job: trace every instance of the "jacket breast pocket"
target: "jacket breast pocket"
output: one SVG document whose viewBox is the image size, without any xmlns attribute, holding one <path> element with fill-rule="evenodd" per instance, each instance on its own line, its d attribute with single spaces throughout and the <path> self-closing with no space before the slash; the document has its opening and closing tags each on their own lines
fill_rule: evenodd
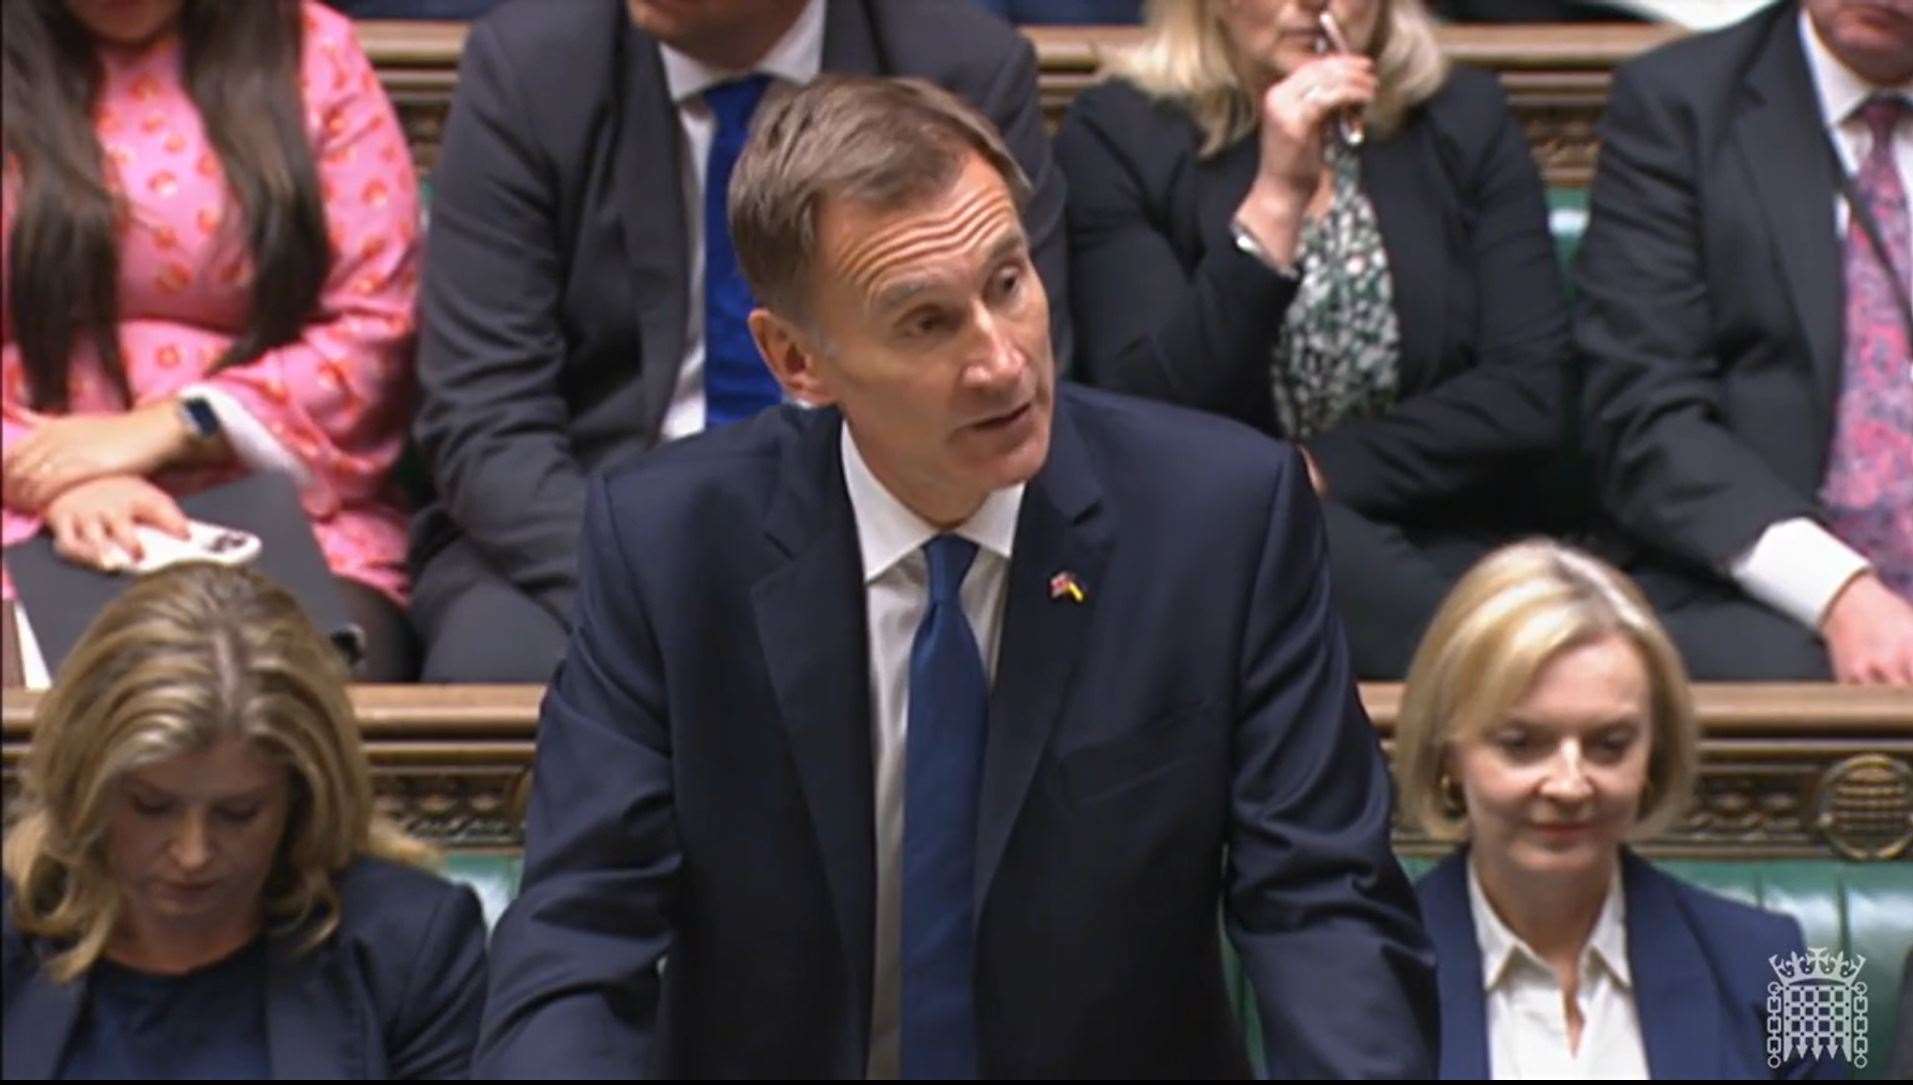
<svg viewBox="0 0 1913 1085">
<path fill-rule="evenodd" d="M 1140 726 L 1109 739 L 1082 746 L 1061 756 L 1059 767 L 1065 791 L 1072 804 L 1078 808 L 1117 797 L 1149 783 L 1213 759 L 1219 754 L 1227 733 L 1222 706 L 1214 701 L 1171 709 Z"/>
</svg>

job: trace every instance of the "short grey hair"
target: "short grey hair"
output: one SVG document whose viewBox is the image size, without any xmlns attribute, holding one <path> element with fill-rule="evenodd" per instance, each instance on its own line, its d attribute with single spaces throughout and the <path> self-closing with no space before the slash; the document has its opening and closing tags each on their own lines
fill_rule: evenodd
<svg viewBox="0 0 1913 1085">
<path fill-rule="evenodd" d="M 956 181 L 971 153 L 983 157 L 1004 180 L 1019 210 L 1027 204 L 1032 186 L 989 119 L 949 92 L 921 79 L 825 75 L 792 92 L 770 96 L 759 111 L 732 178 L 728 194 L 728 221 L 739 266 L 760 304 L 789 319 L 804 321 L 808 310 L 807 278 L 818 258 L 817 219 L 825 198 L 846 199 L 881 211 L 902 208 L 944 193 Z"/>
</svg>

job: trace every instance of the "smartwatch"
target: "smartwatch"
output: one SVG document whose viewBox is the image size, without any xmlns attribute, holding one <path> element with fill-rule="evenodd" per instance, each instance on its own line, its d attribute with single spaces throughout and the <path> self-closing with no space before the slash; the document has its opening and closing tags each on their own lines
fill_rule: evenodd
<svg viewBox="0 0 1913 1085">
<path fill-rule="evenodd" d="M 190 435 L 193 444 L 197 447 L 206 447 L 222 439 L 223 430 L 217 412 L 204 396 L 189 394 L 178 399 L 180 415 Z"/>
</svg>

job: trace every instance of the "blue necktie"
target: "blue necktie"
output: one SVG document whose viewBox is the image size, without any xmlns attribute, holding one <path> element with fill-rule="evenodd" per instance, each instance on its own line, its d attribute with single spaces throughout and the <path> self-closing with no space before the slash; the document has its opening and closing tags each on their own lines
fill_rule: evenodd
<svg viewBox="0 0 1913 1085">
<path fill-rule="evenodd" d="M 929 606 L 913 642 L 909 675 L 902 895 L 901 1068 L 904 1078 L 974 1078 L 978 1072 L 973 970 L 973 895 L 977 811 L 987 718 L 987 683 L 981 656 L 959 596 L 960 585 L 978 550 L 974 542 L 943 534 L 924 545 L 929 567 Z"/>
<path fill-rule="evenodd" d="M 747 317 L 756 302 L 739 269 L 727 221 L 727 194 L 734 167 L 746 141 L 751 117 L 769 84 L 769 77 L 759 74 L 714 86 L 703 93 L 717 123 L 708 156 L 704 190 L 705 273 L 704 277 L 706 426 L 713 427 L 748 417 L 781 401 L 781 390 L 762 359 L 748 330 Z"/>
</svg>

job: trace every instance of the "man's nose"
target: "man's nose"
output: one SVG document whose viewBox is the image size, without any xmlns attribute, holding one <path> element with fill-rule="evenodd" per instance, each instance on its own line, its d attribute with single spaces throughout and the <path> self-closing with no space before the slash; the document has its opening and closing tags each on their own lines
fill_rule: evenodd
<svg viewBox="0 0 1913 1085">
<path fill-rule="evenodd" d="M 1013 322 L 980 301 L 974 307 L 973 323 L 974 331 L 973 351 L 965 372 L 966 381 L 977 387 L 990 387 L 1019 381 L 1028 361 L 1015 336 Z"/>
</svg>

